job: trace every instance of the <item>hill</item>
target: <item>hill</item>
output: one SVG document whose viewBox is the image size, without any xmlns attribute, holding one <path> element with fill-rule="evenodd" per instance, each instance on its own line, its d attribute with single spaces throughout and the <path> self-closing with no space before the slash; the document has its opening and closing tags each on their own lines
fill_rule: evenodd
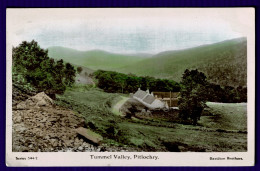
<svg viewBox="0 0 260 171">
<path fill-rule="evenodd" d="M 144 75 L 155 76 L 155 77 L 172 79 L 176 81 L 180 81 L 183 73 L 185 69 L 198 69 L 206 74 L 209 80 L 213 82 L 221 85 L 238 86 L 246 86 L 247 80 L 247 42 L 246 38 L 239 38 L 208 45 L 205 45 L 193 48 L 181 50 L 163 52 L 156 55 L 151 58 L 117 69 L 117 71 L 126 73 L 130 72 L 139 75 Z"/>
<path fill-rule="evenodd" d="M 56 46 L 54 47 L 49 47 L 48 49 L 48 53 L 51 58 L 58 59 L 62 59 L 66 61 L 74 64 L 88 67 L 88 68 L 96 70 L 96 69 L 111 70 L 129 65 L 139 62 L 144 59 L 147 58 L 147 55 L 143 57 L 135 55 L 130 54 L 130 55 L 121 54 L 117 54 L 99 50 L 83 51 L 79 51 L 74 49 Z"/>
<path fill-rule="evenodd" d="M 50 57 L 57 59 L 63 58 L 66 61 L 78 65 L 84 66 L 94 70 L 98 69 L 118 71 L 124 73 L 132 73 L 141 76 L 151 76 L 161 78 L 171 79 L 179 82 L 185 69 L 197 69 L 205 73 L 209 80 L 214 83 L 226 86 L 226 85 L 235 87 L 239 86 L 246 86 L 247 82 L 247 42 L 246 38 L 238 38 L 236 39 L 228 40 L 221 42 L 187 49 L 162 52 L 152 56 L 148 54 L 119 54 L 111 53 L 99 50 L 87 51 L 79 51 L 72 49 L 61 47 L 52 47 L 48 48 Z"/>
</svg>

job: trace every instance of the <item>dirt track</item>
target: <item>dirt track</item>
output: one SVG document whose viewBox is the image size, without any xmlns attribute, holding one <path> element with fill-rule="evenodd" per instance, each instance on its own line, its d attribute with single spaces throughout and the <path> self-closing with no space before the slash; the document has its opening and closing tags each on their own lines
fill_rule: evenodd
<svg viewBox="0 0 260 171">
<path fill-rule="evenodd" d="M 116 103 L 112 108 L 112 112 L 117 115 L 124 116 L 124 114 L 120 111 L 121 107 L 125 104 L 124 103 L 130 98 L 126 97 L 121 96 L 122 99 L 118 102 L 117 101 L 117 105 Z"/>
</svg>

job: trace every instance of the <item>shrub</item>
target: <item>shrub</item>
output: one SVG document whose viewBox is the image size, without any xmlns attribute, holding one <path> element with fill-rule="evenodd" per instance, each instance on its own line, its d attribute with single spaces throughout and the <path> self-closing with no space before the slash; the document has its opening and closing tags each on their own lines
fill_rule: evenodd
<svg viewBox="0 0 260 171">
<path fill-rule="evenodd" d="M 83 70 L 82 67 L 77 67 L 77 72 L 80 74 L 82 71 Z"/>
</svg>

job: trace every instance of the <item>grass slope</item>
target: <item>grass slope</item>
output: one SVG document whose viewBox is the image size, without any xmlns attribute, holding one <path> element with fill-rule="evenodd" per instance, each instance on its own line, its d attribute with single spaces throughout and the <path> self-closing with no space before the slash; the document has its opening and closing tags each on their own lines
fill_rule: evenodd
<svg viewBox="0 0 260 171">
<path fill-rule="evenodd" d="M 96 70 L 96 69 L 111 70 L 118 68 L 123 67 L 126 65 L 130 65 L 136 62 L 140 62 L 142 60 L 147 58 L 146 56 L 144 57 L 133 55 L 117 54 L 99 50 L 85 51 L 80 51 L 68 48 L 55 46 L 56 47 L 49 47 L 48 49 L 48 53 L 51 58 L 58 59 L 62 59 L 66 61 L 74 64 L 83 66 Z"/>
<path fill-rule="evenodd" d="M 72 88 L 68 89 L 64 94 L 57 97 L 56 102 L 57 104 L 71 109 L 85 118 L 86 126 L 95 132 L 101 134 L 104 138 L 104 143 L 113 146 L 126 146 L 137 149 L 137 151 L 204 151 L 209 152 L 213 151 L 218 152 L 238 152 L 246 151 L 247 149 L 246 118 L 246 108 L 245 104 L 225 104 L 209 103 L 208 106 L 214 115 L 206 116 L 202 116 L 199 122 L 200 126 L 184 125 L 165 121 L 155 120 L 127 119 L 113 113 L 113 108 L 117 103 L 121 103 L 121 94 L 105 93 L 99 89 L 83 85 L 77 85 Z"/>
<path fill-rule="evenodd" d="M 181 50 L 163 52 L 156 55 L 151 58 L 117 69 L 117 71 L 128 73 L 130 72 L 139 75 L 144 75 L 155 76 L 155 77 L 172 79 L 179 82 L 185 69 L 198 69 L 206 74 L 209 79 L 213 82 L 223 85 L 238 86 L 238 85 L 245 86 L 247 81 L 247 42 L 245 38 L 239 38 L 208 45 L 201 46 L 193 48 Z"/>
<path fill-rule="evenodd" d="M 202 117 L 202 118 L 200 122 L 203 126 L 210 128 L 221 129 L 230 130 L 247 131 L 247 103 L 219 103 L 207 102 L 207 106 L 209 107 L 210 113 L 212 113 L 212 115 Z"/>
</svg>

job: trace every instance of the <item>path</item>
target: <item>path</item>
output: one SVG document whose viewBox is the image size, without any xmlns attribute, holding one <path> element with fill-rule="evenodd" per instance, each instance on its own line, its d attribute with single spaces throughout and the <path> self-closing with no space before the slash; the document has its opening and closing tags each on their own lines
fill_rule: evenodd
<svg viewBox="0 0 260 171">
<path fill-rule="evenodd" d="M 121 100 L 116 103 L 112 108 L 112 113 L 116 114 L 117 115 L 122 115 L 120 116 L 124 115 L 119 111 L 121 110 L 119 110 L 124 103 L 130 98 L 122 96 L 121 95 Z"/>
</svg>

